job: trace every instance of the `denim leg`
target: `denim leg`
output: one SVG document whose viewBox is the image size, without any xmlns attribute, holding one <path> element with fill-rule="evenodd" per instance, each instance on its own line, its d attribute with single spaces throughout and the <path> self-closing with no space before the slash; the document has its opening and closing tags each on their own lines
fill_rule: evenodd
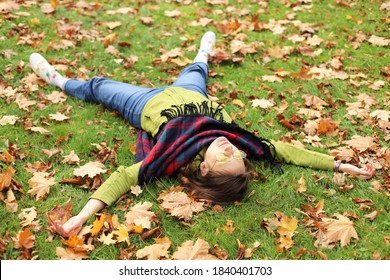
<svg viewBox="0 0 390 280">
<path fill-rule="evenodd" d="M 85 101 L 98 103 L 103 105 L 109 109 L 119 112 L 125 120 L 126 119 L 133 127 L 141 128 L 140 120 L 142 111 L 146 103 L 154 96 L 165 89 L 165 87 L 161 88 L 148 88 L 136 86 L 129 84 L 115 81 L 100 77 L 95 77 L 88 81 L 69 80 L 65 85 L 65 92 L 72 96 Z"/>
<path fill-rule="evenodd" d="M 190 90 L 198 92 L 202 94 L 208 98 L 206 87 L 206 84 L 208 76 L 208 65 L 202 62 L 198 62 L 190 65 L 183 69 L 176 81 L 170 86 L 175 87 L 181 87 Z"/>
</svg>

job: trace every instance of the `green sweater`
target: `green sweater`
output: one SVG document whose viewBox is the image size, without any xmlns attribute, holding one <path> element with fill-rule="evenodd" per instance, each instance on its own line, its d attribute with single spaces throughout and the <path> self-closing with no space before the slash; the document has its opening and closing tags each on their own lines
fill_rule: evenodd
<svg viewBox="0 0 390 280">
<path fill-rule="evenodd" d="M 141 116 L 141 127 L 147 132 L 154 136 L 158 133 L 160 125 L 168 120 L 160 115 L 161 111 L 174 105 L 186 104 L 191 102 L 198 103 L 208 100 L 211 106 L 216 108 L 218 104 L 209 100 L 201 94 L 181 88 L 168 88 L 147 102 Z M 91 197 L 103 201 L 106 205 L 111 205 L 121 196 L 129 191 L 131 187 L 138 184 L 138 175 L 142 161 L 128 167 L 120 166 L 99 188 Z M 324 154 L 308 150 L 286 143 L 271 141 L 275 147 L 277 160 L 285 163 L 318 169 L 333 170 L 334 157 Z M 223 117 L 226 122 L 231 122 L 231 118 L 225 110 L 223 110 Z M 200 153 L 195 161 L 199 163 L 200 158 L 206 150 L 204 148 Z"/>
</svg>

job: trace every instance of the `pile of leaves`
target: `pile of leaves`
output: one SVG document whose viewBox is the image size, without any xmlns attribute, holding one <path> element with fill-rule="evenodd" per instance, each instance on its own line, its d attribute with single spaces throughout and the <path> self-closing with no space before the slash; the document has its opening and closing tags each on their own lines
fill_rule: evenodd
<svg viewBox="0 0 390 280">
<path fill-rule="evenodd" d="M 268 73 L 260 71 L 253 83 L 261 93 L 244 94 L 238 90 L 234 81 L 230 81 L 233 90 L 225 82 L 209 81 L 208 88 L 210 98 L 236 111 L 230 117 L 257 134 L 264 128 L 281 133 L 280 140 L 302 147 L 306 145 L 327 150 L 336 158 L 359 166 L 370 164 L 377 169 L 376 178 L 369 182 L 369 190 L 388 201 L 390 197 L 390 121 L 389 100 L 390 65 L 382 64 L 377 70 L 351 67 L 349 60 L 353 60 L 352 52 L 366 46 L 381 50 L 373 59 L 386 61 L 390 38 L 371 32 L 349 30 L 342 47 L 332 36 L 324 36 L 326 25 L 318 22 L 304 22 L 298 19 L 300 14 L 310 13 L 316 3 L 310 0 L 295 1 L 281 0 L 276 2 L 286 11 L 284 18 L 265 20 L 262 16 L 272 14 L 268 1 L 255 1 L 257 9 L 255 13 L 246 6 L 229 5 L 229 1 L 209 0 L 198 7 L 196 19 L 187 20 L 184 10 L 196 1 L 178 1 L 174 9 L 164 11 L 163 16 L 167 21 L 184 20 L 189 28 L 205 30 L 212 29 L 218 31 L 218 42 L 210 62 L 217 70 L 210 69 L 210 77 L 223 77 L 223 65 L 245 66 L 251 60 L 264 65 L 296 59 L 299 69 L 267 68 Z M 65 148 L 67 143 L 80 136 L 70 129 L 59 136 L 50 130 L 58 124 L 72 125 L 75 118 L 73 109 L 64 93 L 50 89 L 50 95 L 41 91 L 49 87 L 33 73 L 17 51 L 3 44 L 0 55 L 7 60 L 20 62 L 6 64 L 0 78 L 0 96 L 3 106 L 15 106 L 19 111 L 14 114 L 0 114 L 0 126 L 10 130 L 17 125 L 30 137 L 56 138 L 54 147 L 41 148 L 36 153 L 45 157 L 31 155 L 32 151 L 26 152 L 28 144 L 9 140 L 10 134 L 1 137 L 3 147 L 0 153 L 0 194 L 2 215 L 17 213 L 20 229 L 13 233 L 2 223 L 0 242 L 0 257 L 10 258 L 9 252 L 16 250 L 18 259 L 40 259 L 35 236 L 47 232 L 46 243 L 60 238 L 48 229 L 54 220 L 66 221 L 73 216 L 71 202 L 40 209 L 41 203 L 50 198 L 52 189 L 66 185 L 94 192 L 104 181 L 104 176 L 111 174 L 118 165 L 118 153 L 126 145 L 121 137 L 90 144 L 92 148 L 87 157 Z M 120 18 L 128 16 L 138 20 L 137 24 L 146 27 L 158 27 L 154 16 L 143 16 L 138 5 L 108 8 L 97 1 L 49 1 L 0 1 L 0 9 L 3 18 L 0 22 L 19 22 L 0 36 L 0 45 L 8 37 L 13 38 L 20 52 L 32 52 L 43 48 L 47 53 L 68 51 L 76 55 L 73 59 L 57 58 L 48 60 L 60 71 L 70 78 L 88 79 L 92 71 L 97 75 L 118 77 L 117 71 L 124 77 L 137 67 L 139 57 L 128 52 L 136 46 L 121 33 L 137 27 L 127 25 L 121 20 L 98 22 L 95 17 L 98 13 Z M 235 255 L 216 244 L 211 244 L 203 238 L 173 244 L 164 228 L 161 215 L 171 216 L 184 227 L 190 227 L 198 222 L 199 213 L 209 212 L 224 215 L 224 207 L 193 199 L 179 185 L 160 192 L 154 202 L 143 200 L 140 186 L 132 186 L 130 196 L 123 197 L 114 206 L 124 212 L 122 216 L 107 211 L 97 214 L 92 224 L 85 226 L 79 234 L 61 240 L 61 245 L 56 247 L 56 256 L 61 259 L 87 259 L 98 246 L 115 245 L 119 250 L 118 259 L 235 259 L 252 258 L 255 251 L 261 249 L 263 241 L 249 242 L 236 239 Z M 379 216 L 389 218 L 389 207 L 378 208 L 366 192 L 351 199 L 358 210 L 364 213 L 362 217 L 350 210 L 330 215 L 325 209 L 325 200 L 313 196 L 309 191 L 307 175 L 301 175 L 298 180 L 294 177 L 289 187 L 306 200 L 301 206 L 295 205 L 296 215 L 286 214 L 276 209 L 258 222 L 259 230 L 271 236 L 275 250 L 282 257 L 294 248 L 298 248 L 294 258 L 300 258 L 309 253 L 311 257 L 327 259 L 326 250 L 348 246 L 364 238 L 358 234 L 355 223 L 362 219 L 372 222 Z M 159 77 L 159 82 L 171 83 L 183 67 L 191 63 L 197 48 L 195 36 L 179 28 L 181 43 L 171 48 L 161 43 L 158 56 L 152 58 L 149 66 L 168 75 Z M 327 194 L 349 192 L 355 188 L 354 180 L 343 174 L 336 174 L 330 179 L 313 173 L 314 187 L 323 183 L 336 185 L 336 189 L 326 188 Z M 94 59 L 93 53 L 81 52 L 84 41 L 92 42 L 118 66 L 111 72 L 105 67 L 86 66 L 82 62 Z M 363 24 L 359 18 L 352 15 L 356 4 L 352 1 L 335 1 L 331 5 L 346 11 L 346 20 L 359 26 Z M 46 36 L 45 32 L 35 32 L 36 28 L 41 26 L 45 16 L 51 18 L 56 39 L 41 45 Z M 295 82 L 302 83 L 314 83 L 316 93 L 307 93 L 301 85 L 278 92 L 274 89 L 278 84 Z M 60 15 L 65 10 L 94 21 L 93 28 L 85 29 L 82 21 L 73 21 Z M 382 245 L 388 253 L 372 252 L 372 259 L 390 259 L 390 235 L 384 235 Z M 318 250 L 313 253 L 297 242 L 299 235 L 308 234 Z M 237 227 L 234 220 L 227 219 L 226 224 L 216 229 L 234 237 Z M 389 23 L 390 3 L 373 6 L 381 12 L 380 22 Z M 252 111 L 276 116 L 268 121 L 250 121 Z M 130 73 L 141 85 L 148 86 L 156 83 L 140 73 Z M 37 118 L 34 113 L 54 105 L 57 111 Z M 278 39 L 271 43 L 256 39 L 258 34 L 270 34 Z M 335 97 L 332 91 L 338 91 L 341 82 L 347 94 L 345 98 Z M 57 176 L 60 165 L 72 170 L 66 178 Z M 172 37 L 172 29 L 159 30 L 159 36 Z M 93 120 L 86 124 L 107 127 L 107 122 Z M 149 11 L 159 11 L 159 6 L 148 2 Z M 364 135 L 362 127 L 370 127 L 373 135 Z M 130 144 L 125 151 L 134 154 L 134 145 Z M 255 190 L 248 198 L 251 203 L 256 203 L 251 197 L 257 195 Z M 323 54 L 331 52 L 331 57 L 325 61 Z M 18 176 L 23 172 L 28 172 L 28 179 Z M 141 240 L 136 245 L 131 242 L 131 238 Z M 27 22 L 23 21 L 24 16 L 31 19 Z M 139 247 L 146 240 L 148 245 Z M 30 199 L 36 203 L 24 202 Z"/>
</svg>

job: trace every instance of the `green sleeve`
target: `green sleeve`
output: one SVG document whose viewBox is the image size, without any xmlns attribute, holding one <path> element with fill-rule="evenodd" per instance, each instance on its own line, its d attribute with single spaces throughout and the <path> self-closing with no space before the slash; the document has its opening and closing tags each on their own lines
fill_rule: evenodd
<svg viewBox="0 0 390 280">
<path fill-rule="evenodd" d="M 289 144 L 280 142 L 272 141 L 272 143 L 275 147 L 276 153 L 276 159 L 289 164 L 293 164 L 299 166 L 308 167 L 316 169 L 332 170 L 334 166 L 334 157 L 329 155 L 309 150 L 302 148 Z"/>
<path fill-rule="evenodd" d="M 107 205 L 112 205 L 116 200 L 129 191 L 131 186 L 134 186 L 138 184 L 138 176 L 140 168 L 142 161 L 129 167 L 120 166 L 98 189 L 92 194 L 91 198 L 100 200 Z"/>
</svg>

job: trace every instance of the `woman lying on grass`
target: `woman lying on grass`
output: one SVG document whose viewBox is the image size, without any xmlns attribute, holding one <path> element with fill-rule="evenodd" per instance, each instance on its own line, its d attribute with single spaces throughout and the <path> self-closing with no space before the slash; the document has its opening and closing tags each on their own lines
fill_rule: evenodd
<svg viewBox="0 0 390 280">
<path fill-rule="evenodd" d="M 101 186 L 91 197 L 80 213 L 63 224 L 59 221 L 55 221 L 52 230 L 65 237 L 78 233 L 89 217 L 107 206 L 112 204 L 133 186 L 145 184 L 152 179 L 179 174 L 180 181 L 194 197 L 211 200 L 215 203 L 232 203 L 240 200 L 245 196 L 251 176 L 249 159 L 256 161 L 263 160 L 272 166 L 278 162 L 282 162 L 319 169 L 341 171 L 369 180 L 375 173 L 375 169 L 369 165 L 361 168 L 335 160 L 332 156 L 310 151 L 287 144 L 263 139 L 235 125 L 225 110 L 217 104 L 209 100 L 206 90 L 206 83 L 208 76 L 208 58 L 212 51 L 216 41 L 214 32 L 207 32 L 201 39 L 200 49 L 192 64 L 184 69 L 172 85 L 160 88 L 144 88 L 99 77 L 86 81 L 71 80 L 62 76 L 40 55 L 34 52 L 30 57 L 30 64 L 34 72 L 48 83 L 57 86 L 70 95 L 88 102 L 94 102 L 102 104 L 108 108 L 117 111 L 133 126 L 140 129 L 137 139 L 136 163 L 128 167 L 120 166 Z"/>
</svg>

